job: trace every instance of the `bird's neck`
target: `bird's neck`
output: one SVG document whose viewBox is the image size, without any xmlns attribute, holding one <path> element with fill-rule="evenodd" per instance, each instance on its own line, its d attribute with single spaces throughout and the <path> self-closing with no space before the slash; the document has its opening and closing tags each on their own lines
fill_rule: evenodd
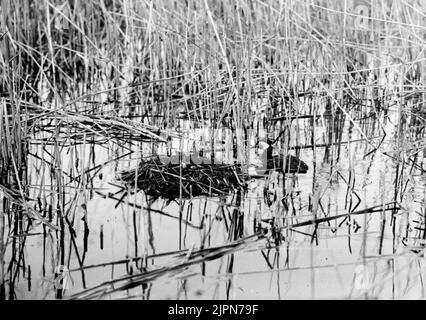
<svg viewBox="0 0 426 320">
<path fill-rule="evenodd" d="M 270 144 L 267 149 L 267 158 L 268 160 L 272 159 L 273 155 L 273 148 Z"/>
</svg>

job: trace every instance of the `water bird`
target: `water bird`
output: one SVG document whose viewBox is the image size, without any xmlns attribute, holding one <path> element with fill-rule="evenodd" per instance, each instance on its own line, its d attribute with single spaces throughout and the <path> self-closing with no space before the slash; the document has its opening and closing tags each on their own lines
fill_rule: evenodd
<svg viewBox="0 0 426 320">
<path fill-rule="evenodd" d="M 267 158 L 267 171 L 274 170 L 286 173 L 307 173 L 309 168 L 307 164 L 303 161 L 297 157 L 290 154 L 285 155 L 281 154 L 277 155 L 273 155 L 273 151 L 274 149 L 273 145 L 273 141 L 268 139 L 267 142 L 268 147 L 266 151 L 267 153 L 266 160 Z"/>
<path fill-rule="evenodd" d="M 179 156 L 175 159 L 177 163 L 166 161 L 158 155 L 142 161 L 139 165 L 138 169 L 133 169 L 122 172 L 120 178 L 126 184 L 134 186 L 136 180 L 137 188 L 142 190 L 154 199 L 161 197 L 171 201 L 180 197 L 185 198 L 190 198 L 200 196 L 219 196 L 227 194 L 239 187 L 245 187 L 247 179 L 259 177 L 260 178 L 272 170 L 287 173 L 305 173 L 309 170 L 307 164 L 297 157 L 289 154 L 285 155 L 273 155 L 273 142 L 267 139 L 266 160 L 266 171 L 264 162 L 263 168 L 259 170 L 255 170 L 254 174 L 248 173 L 244 167 L 240 164 L 211 163 L 209 158 L 201 154 L 200 157 L 205 160 L 197 163 L 188 159 L 184 161 Z"/>
</svg>

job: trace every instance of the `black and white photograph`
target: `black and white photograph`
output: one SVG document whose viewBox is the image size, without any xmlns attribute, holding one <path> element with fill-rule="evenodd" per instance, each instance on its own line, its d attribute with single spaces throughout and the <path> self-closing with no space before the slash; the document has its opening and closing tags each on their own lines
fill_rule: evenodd
<svg viewBox="0 0 426 320">
<path fill-rule="evenodd" d="M 0 0 L 0 300 L 47 300 L 62 303 L 67 300 L 145 300 L 171 303 L 157 308 L 160 313 L 194 319 L 208 314 L 224 318 L 234 315 L 254 316 L 265 311 L 261 301 L 306 300 L 426 300 L 426 0 Z M 195 304 L 195 300 L 210 301 L 209 306 Z"/>
</svg>

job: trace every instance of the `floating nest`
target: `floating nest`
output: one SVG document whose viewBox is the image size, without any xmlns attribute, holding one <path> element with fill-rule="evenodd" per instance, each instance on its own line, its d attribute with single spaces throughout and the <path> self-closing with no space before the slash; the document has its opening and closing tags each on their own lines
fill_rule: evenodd
<svg viewBox="0 0 426 320">
<path fill-rule="evenodd" d="M 160 157 L 155 157 L 142 161 L 137 168 L 121 172 L 120 177 L 121 181 L 127 185 L 144 191 L 146 195 L 154 199 L 161 198 L 172 200 L 179 198 L 186 199 L 201 196 L 224 196 L 237 189 L 246 187 L 245 181 L 249 178 L 262 177 L 271 170 L 289 173 L 306 173 L 309 167 L 301 160 L 297 157 L 291 155 L 281 156 L 272 156 L 272 148 L 268 148 L 268 153 L 267 168 L 263 169 L 259 168 L 254 174 L 248 175 L 248 169 L 238 164 L 208 164 L 204 163 L 200 164 L 191 163 L 187 164 L 181 164 L 165 163 L 161 161 Z"/>
<path fill-rule="evenodd" d="M 163 164 L 158 157 L 142 161 L 137 169 L 128 170 L 121 173 L 120 178 L 124 183 L 130 186 L 134 186 L 135 182 L 138 189 L 143 190 L 145 194 L 155 199 L 160 197 L 166 199 L 173 200 L 181 197 L 185 199 L 200 196 L 224 196 L 237 189 L 245 186 L 244 181 L 244 176 L 240 166 L 227 164 Z"/>
</svg>

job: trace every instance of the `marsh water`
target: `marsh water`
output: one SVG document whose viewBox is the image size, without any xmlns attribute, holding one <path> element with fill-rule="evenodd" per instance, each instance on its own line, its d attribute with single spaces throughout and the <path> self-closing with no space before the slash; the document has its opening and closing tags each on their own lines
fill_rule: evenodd
<svg viewBox="0 0 426 320">
<path fill-rule="evenodd" d="M 17 299 L 57 299 L 58 277 L 63 278 L 64 298 L 165 299 L 222 299 L 425 298 L 424 284 L 425 264 L 422 251 L 425 243 L 425 183 L 422 145 L 417 142 L 423 134 L 423 119 L 411 113 L 417 101 L 391 94 L 379 105 L 366 93 L 356 101 L 338 109 L 338 100 L 298 99 L 299 114 L 315 114 L 307 118 L 277 119 L 266 129 L 262 124 L 265 112 L 260 101 L 252 110 L 259 137 L 270 135 L 277 137 L 286 129 L 285 151 L 278 142 L 275 152 L 297 154 L 309 167 L 307 174 L 286 174 L 274 172 L 247 180 L 247 189 L 238 190 L 223 197 L 196 197 L 189 199 L 148 199 L 142 191 L 120 182 L 120 172 L 135 168 L 142 159 L 165 151 L 165 143 L 142 141 L 133 136 L 104 139 L 96 136 L 94 126 L 61 144 L 45 137 L 47 125 L 32 135 L 28 142 L 27 175 L 29 202 L 46 219 L 61 226 L 61 230 L 54 230 L 34 221 L 23 234 L 15 234 L 8 238 L 5 257 L 6 265 L 18 264 L 20 268 L 9 268 L 8 294 Z M 178 119 L 173 129 L 172 150 L 178 151 L 187 131 L 195 127 L 209 129 L 192 119 Z M 54 213 L 60 207 L 66 219 L 60 220 Z M 161 119 L 151 118 L 148 123 L 161 123 Z M 255 149 L 256 144 L 247 142 L 247 148 Z M 115 110 L 108 105 L 101 108 Z"/>
</svg>

